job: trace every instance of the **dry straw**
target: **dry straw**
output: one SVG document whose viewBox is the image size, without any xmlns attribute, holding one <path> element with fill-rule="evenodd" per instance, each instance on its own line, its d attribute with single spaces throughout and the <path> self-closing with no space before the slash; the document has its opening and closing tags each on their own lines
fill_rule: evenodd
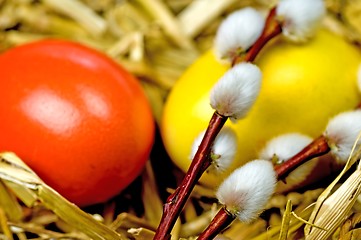
<svg viewBox="0 0 361 240">
<path fill-rule="evenodd" d="M 40 202 L 59 216 L 63 220 L 87 235 L 89 237 L 93 239 L 125 239 L 119 234 L 95 220 L 94 218 L 80 210 L 79 208 L 69 202 L 47 185 L 26 165 L 14 154 L 5 152 L 0 154 L 0 178 L 5 185 L 14 192 L 16 196 L 20 199 L 30 208 Z"/>
<path fill-rule="evenodd" d="M 328 186 L 318 199 L 309 221 L 320 228 L 315 228 L 311 225 L 307 225 L 305 228 L 305 235 L 307 240 L 317 239 L 318 240 L 326 239 L 334 233 L 334 232 L 350 214 L 350 211 L 358 197 L 361 191 L 361 163 L 359 163 L 356 169 L 338 189 L 331 194 L 336 185 L 345 174 L 351 167 L 355 163 L 360 160 L 361 148 L 355 149 L 357 143 L 361 136 L 361 132 L 357 138 L 348 160 L 344 168 L 337 178 Z"/>
<path fill-rule="evenodd" d="M 361 165 L 359 162 L 357 169 L 335 192 L 324 201 L 322 205 L 317 214 L 317 216 L 313 224 L 319 228 L 312 227 L 310 233 L 306 237 L 307 240 L 319 240 L 328 239 L 332 234 L 350 214 L 350 211 L 358 197 L 361 191 Z"/>
<path fill-rule="evenodd" d="M 252 6 L 261 10 L 269 7 L 271 1 L 261 0 L 247 0 L 243 1 L 229 0 L 144 0 L 126 1 L 106 0 L 102 1 L 86 0 L 41 0 L 37 1 L 25 0 L 0 0 L 0 25 L 1 51 L 20 44 L 49 37 L 54 37 L 74 40 L 98 49 L 106 53 L 133 73 L 140 79 L 152 105 L 154 114 L 159 123 L 165 98 L 170 89 L 186 68 L 203 52 L 211 47 L 217 27 L 222 19 L 231 12 L 245 6 Z M 21 160 L 11 153 L 2 153 L 0 159 L 0 238 L 16 239 L 26 239 L 29 232 L 42 238 L 105 239 L 151 239 L 156 224 L 160 217 L 160 201 L 151 166 L 147 165 L 141 184 L 145 190 L 141 197 L 145 212 L 139 219 L 131 210 L 115 216 L 112 205 L 108 205 L 100 218 L 86 213 L 68 202 L 40 180 Z M 352 213 L 356 194 L 359 190 L 360 166 L 338 190 L 334 191 L 335 183 L 329 186 L 316 205 L 312 205 L 320 194 L 320 189 L 305 192 L 292 199 L 295 214 L 303 219 L 309 219 L 313 208 L 318 209 L 309 221 L 330 230 L 327 234 L 343 234 L 347 236 L 349 232 L 344 223 L 341 230 L 342 221 Z M 279 210 L 275 217 L 278 221 L 259 219 L 250 224 L 235 222 L 223 234 L 231 239 L 279 239 L 280 233 L 287 234 L 290 240 L 305 224 L 290 213 L 282 225 L 281 215 L 290 211 L 285 209 L 287 201 L 292 195 L 275 195 L 269 202 L 267 207 Z M 215 193 L 198 185 L 192 195 L 192 201 L 187 204 L 182 217 L 182 223 L 179 219 L 172 235 L 178 238 L 186 237 L 190 239 L 202 231 L 215 213 L 218 207 L 212 201 Z M 324 22 L 325 26 L 357 43 L 361 43 L 360 1 L 325 0 L 328 12 Z M 327 215 L 331 210 L 344 209 L 344 214 L 331 220 Z M 315 234 L 325 234 L 325 232 L 309 225 L 305 228 L 310 230 L 309 240 Z M 55 224 L 60 231 L 45 229 L 48 224 Z M 338 198 L 339 191 L 343 191 L 351 198 Z M 358 223 L 357 216 L 353 215 L 354 222 Z"/>
</svg>

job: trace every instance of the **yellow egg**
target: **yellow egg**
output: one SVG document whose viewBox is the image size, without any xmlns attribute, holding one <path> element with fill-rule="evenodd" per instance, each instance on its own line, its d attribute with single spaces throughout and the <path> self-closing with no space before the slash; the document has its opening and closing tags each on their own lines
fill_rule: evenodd
<svg viewBox="0 0 361 240">
<path fill-rule="evenodd" d="M 337 36 L 325 30 L 320 30 L 316 37 L 305 44 L 299 45 L 285 41 L 280 37 L 268 45 L 257 58 L 255 63 L 259 66 L 263 74 L 261 91 L 254 105 L 245 118 L 240 120 L 235 124 L 229 121 L 225 124 L 235 130 L 238 138 L 238 148 L 234 163 L 231 170 L 257 157 L 259 151 L 269 139 L 281 134 L 291 132 L 298 132 L 315 137 L 321 134 L 330 118 L 340 112 L 354 108 L 360 99 L 356 84 L 358 66 L 361 62 L 361 54 L 358 49 Z M 189 67 L 175 85 L 168 97 L 162 118 L 161 131 L 164 144 L 169 155 L 176 165 L 184 171 L 187 171 L 191 161 L 189 156 L 194 139 L 206 128 L 214 110 L 210 107 L 209 100 L 210 89 L 230 66 L 219 63 L 211 49 Z M 216 186 L 229 172 L 220 176 L 216 176 L 206 173 L 200 181 L 210 186 Z"/>
</svg>

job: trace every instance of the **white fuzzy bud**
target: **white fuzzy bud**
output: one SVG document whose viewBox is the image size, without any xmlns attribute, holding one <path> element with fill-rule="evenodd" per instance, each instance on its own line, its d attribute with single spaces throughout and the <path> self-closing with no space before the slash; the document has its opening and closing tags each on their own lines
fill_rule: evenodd
<svg viewBox="0 0 361 240">
<path fill-rule="evenodd" d="M 220 203 L 223 204 L 230 213 L 235 215 L 241 222 L 249 222 L 255 219 L 263 211 L 266 204 L 274 192 L 276 184 L 276 175 L 272 163 L 266 160 L 254 160 L 237 169 L 226 178 L 220 186 L 216 194 L 217 197 Z"/>
<path fill-rule="evenodd" d="M 325 7 L 323 0 L 280 0 L 276 10 L 277 19 L 282 22 L 282 32 L 284 36 L 293 41 L 298 42 L 303 42 L 314 36 L 317 30 L 321 23 L 322 19 L 326 12 Z"/>
<path fill-rule="evenodd" d="M 342 161 L 347 161 L 351 153 L 352 148 L 356 141 L 357 137 L 361 130 L 361 110 L 356 110 L 354 111 L 350 111 L 339 114 L 330 120 L 325 130 L 324 134 L 328 140 L 329 145 L 331 149 L 331 153 L 338 159 Z M 361 142 L 360 140 L 358 140 L 356 150 L 360 146 Z"/>
<path fill-rule="evenodd" d="M 252 46 L 262 33 L 265 23 L 265 19 L 255 8 L 247 7 L 234 12 L 227 17 L 220 25 L 216 34 L 214 43 L 215 45 L 216 55 L 221 58 L 231 57 L 237 53 L 245 51 Z"/>
<path fill-rule="evenodd" d="M 216 138 L 213 144 L 211 151 L 211 158 L 212 162 L 210 166 L 207 171 L 213 174 L 220 174 L 227 170 L 232 163 L 234 159 L 237 149 L 237 137 L 234 131 L 230 128 L 224 127 L 220 132 Z M 193 159 L 204 136 L 205 132 L 204 130 L 195 140 L 192 146 L 191 155 L 190 153 L 190 158 Z"/>
<path fill-rule="evenodd" d="M 228 70 L 218 81 L 212 89 L 210 95 L 210 106 L 220 114 L 231 118 L 231 120 L 236 120 L 245 116 L 255 101 L 259 93 L 261 85 L 262 74 L 259 68 L 253 64 L 243 62 Z"/>
<path fill-rule="evenodd" d="M 259 158 L 268 160 L 272 160 L 275 156 L 278 161 L 276 162 L 279 164 L 289 159 L 295 155 L 299 152 L 310 143 L 314 140 L 310 137 L 299 133 L 290 133 L 288 134 L 281 135 L 270 140 L 259 154 Z"/>
</svg>

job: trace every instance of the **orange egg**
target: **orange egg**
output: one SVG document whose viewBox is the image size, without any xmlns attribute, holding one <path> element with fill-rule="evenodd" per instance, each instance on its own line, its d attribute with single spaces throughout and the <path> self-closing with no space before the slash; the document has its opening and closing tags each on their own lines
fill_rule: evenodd
<svg viewBox="0 0 361 240">
<path fill-rule="evenodd" d="M 131 74 L 105 55 L 94 50 L 76 43 L 60 40 L 44 40 L 10 49 L 0 56 L 0 89 L 1 93 L 0 108 L 0 151 L 13 151 L 23 160 L 48 184 L 69 200 L 81 206 L 104 202 L 119 193 L 138 176 L 147 160 L 154 138 L 154 121 L 147 99 L 139 83 Z"/>
</svg>

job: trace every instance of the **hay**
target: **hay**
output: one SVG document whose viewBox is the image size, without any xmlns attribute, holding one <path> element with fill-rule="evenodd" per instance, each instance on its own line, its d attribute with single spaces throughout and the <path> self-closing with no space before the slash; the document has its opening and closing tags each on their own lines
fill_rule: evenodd
<svg viewBox="0 0 361 240">
<path fill-rule="evenodd" d="M 129 1 L 105 0 L 101 1 L 93 0 L 0 0 L 0 32 L 1 44 L 0 51 L 28 42 L 45 38 L 60 38 L 79 42 L 102 51 L 107 54 L 139 78 L 150 100 L 156 121 L 159 123 L 165 99 L 169 91 L 182 73 L 200 54 L 212 47 L 214 34 L 222 18 L 235 9 L 251 5 L 261 10 L 276 1 L 196 0 L 139 0 Z M 161 216 L 162 193 L 167 189 L 158 189 L 152 166 L 148 164 L 140 180 L 143 191 L 133 194 L 126 191 L 120 198 L 122 200 L 140 195 L 140 201 L 111 201 L 95 208 L 82 210 L 69 203 L 43 182 L 17 157 L 8 153 L 2 153 L 0 165 L 0 239 L 47 239 L 51 238 L 78 239 L 151 239 Z M 290 214 L 291 209 L 287 201 L 292 198 L 293 211 L 301 218 L 306 220 L 310 217 L 315 203 L 324 188 L 319 188 L 286 195 L 275 195 L 270 201 L 266 212 L 269 216 L 249 224 L 236 222 L 222 234 L 232 239 L 285 239 L 285 235 L 295 240 L 303 231 L 304 223 Z M 174 239 L 181 237 L 192 239 L 203 230 L 217 210 L 216 201 L 212 190 L 198 186 L 192 194 L 192 200 L 187 205 L 173 232 Z M 361 45 L 361 2 L 355 1 L 327 0 L 328 14 L 324 22 L 325 26 L 356 44 Z M 357 210 L 358 202 L 353 198 L 343 218 L 332 227 L 332 235 L 341 239 L 351 239 L 352 234 L 360 235 L 361 230 L 357 228 L 361 218 Z M 174 169 L 174 174 L 183 175 L 178 170 Z M 287 217 L 282 224 L 282 215 Z M 139 203 L 143 206 L 133 206 Z"/>
</svg>

